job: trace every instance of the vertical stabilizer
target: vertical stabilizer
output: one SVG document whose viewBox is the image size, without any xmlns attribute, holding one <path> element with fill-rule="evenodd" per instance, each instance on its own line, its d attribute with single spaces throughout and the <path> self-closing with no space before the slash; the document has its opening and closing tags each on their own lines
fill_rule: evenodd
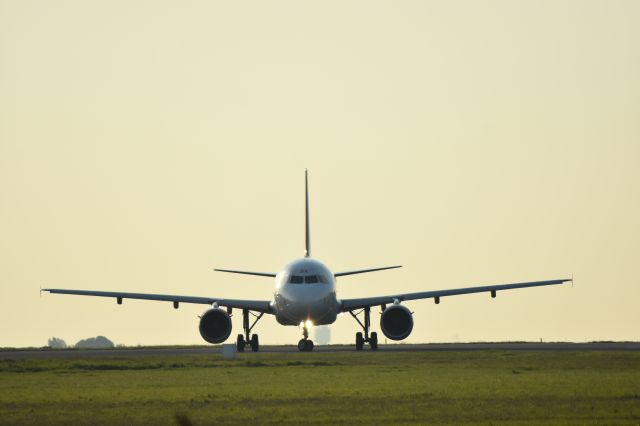
<svg viewBox="0 0 640 426">
<path fill-rule="evenodd" d="M 306 168 L 305 171 L 305 257 L 311 257 L 310 246 L 310 233 L 309 212 L 309 208 L 308 185 L 308 173 Z"/>
</svg>

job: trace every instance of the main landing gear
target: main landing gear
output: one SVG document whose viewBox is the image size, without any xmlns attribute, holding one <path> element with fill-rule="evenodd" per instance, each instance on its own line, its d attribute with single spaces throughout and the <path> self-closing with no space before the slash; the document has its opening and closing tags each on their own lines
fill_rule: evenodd
<svg viewBox="0 0 640 426">
<path fill-rule="evenodd" d="M 309 333 L 308 327 L 306 323 L 304 323 L 303 326 L 303 339 L 301 339 L 298 343 L 298 347 L 299 351 L 312 351 L 314 347 L 314 345 L 313 341 L 308 339 Z"/>
<path fill-rule="evenodd" d="M 238 334 L 236 343 L 237 347 L 237 351 L 242 352 L 244 351 L 246 346 L 250 346 L 252 351 L 255 352 L 259 351 L 259 338 L 257 334 L 250 335 L 252 329 L 261 318 L 263 316 L 263 312 L 258 315 L 251 312 L 247 309 L 243 309 L 243 326 L 244 334 Z M 249 317 L 250 313 L 255 319 L 251 325 L 250 324 Z"/>
<path fill-rule="evenodd" d="M 366 307 L 361 310 L 355 313 L 352 311 L 348 311 L 360 325 L 364 332 L 364 337 L 362 332 L 356 332 L 356 350 L 362 350 L 365 343 L 369 343 L 371 350 L 378 350 L 378 340 L 376 331 L 369 334 L 370 322 L 370 307 Z M 364 312 L 364 325 L 358 317 L 359 314 Z"/>
</svg>

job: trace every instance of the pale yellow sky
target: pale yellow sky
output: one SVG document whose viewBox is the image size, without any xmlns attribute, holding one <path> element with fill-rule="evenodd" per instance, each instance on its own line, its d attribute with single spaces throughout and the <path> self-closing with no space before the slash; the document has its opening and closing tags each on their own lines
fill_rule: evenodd
<svg viewBox="0 0 640 426">
<path fill-rule="evenodd" d="M 53 335 L 71 342 L 99 333 L 123 344 L 203 344 L 196 325 L 203 306 L 185 305 L 176 311 L 167 303 L 111 300 L 38 294 L 39 286 L 269 299 L 274 289 L 272 280 L 213 273 L 213 266 L 274 272 L 303 252 L 303 169 L 310 168 L 313 255 L 337 270 L 403 263 L 404 269 L 339 279 L 339 296 L 348 297 L 576 276 L 576 285 L 499 293 L 495 300 L 483 294 L 409 303 L 417 323 L 408 342 L 523 340 L 638 340 L 640 227 L 640 1 L 522 1 L 310 2 L 0 1 L 0 299 L 0 346 L 42 345 Z M 270 316 L 256 327 L 262 343 L 296 343 L 300 335 L 298 328 L 279 326 Z M 344 315 L 332 327 L 332 342 L 351 342 L 358 327 Z"/>
</svg>

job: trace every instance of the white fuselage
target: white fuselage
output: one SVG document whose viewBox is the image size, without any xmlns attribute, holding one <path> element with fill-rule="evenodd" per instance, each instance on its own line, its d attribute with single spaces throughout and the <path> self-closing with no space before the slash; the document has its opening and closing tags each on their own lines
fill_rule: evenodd
<svg viewBox="0 0 640 426">
<path fill-rule="evenodd" d="M 273 310 L 278 322 L 283 325 L 298 325 L 309 320 L 315 325 L 322 325 L 334 323 L 341 306 L 336 296 L 336 284 L 334 275 L 323 263 L 308 257 L 293 261 L 285 266 L 283 270 L 276 275 L 275 279 L 276 287 L 274 295 Z"/>
</svg>

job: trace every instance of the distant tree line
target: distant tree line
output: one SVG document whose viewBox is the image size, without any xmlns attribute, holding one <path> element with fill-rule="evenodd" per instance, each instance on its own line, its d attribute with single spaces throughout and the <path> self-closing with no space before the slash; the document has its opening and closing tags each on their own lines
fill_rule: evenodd
<svg viewBox="0 0 640 426">
<path fill-rule="evenodd" d="M 63 349 L 72 347 L 75 348 L 111 348 L 115 346 L 113 342 L 104 336 L 90 337 L 92 338 L 83 339 L 79 341 L 74 345 L 69 346 L 63 339 L 55 337 L 48 339 L 48 346 L 52 348 L 59 349 Z"/>
</svg>

